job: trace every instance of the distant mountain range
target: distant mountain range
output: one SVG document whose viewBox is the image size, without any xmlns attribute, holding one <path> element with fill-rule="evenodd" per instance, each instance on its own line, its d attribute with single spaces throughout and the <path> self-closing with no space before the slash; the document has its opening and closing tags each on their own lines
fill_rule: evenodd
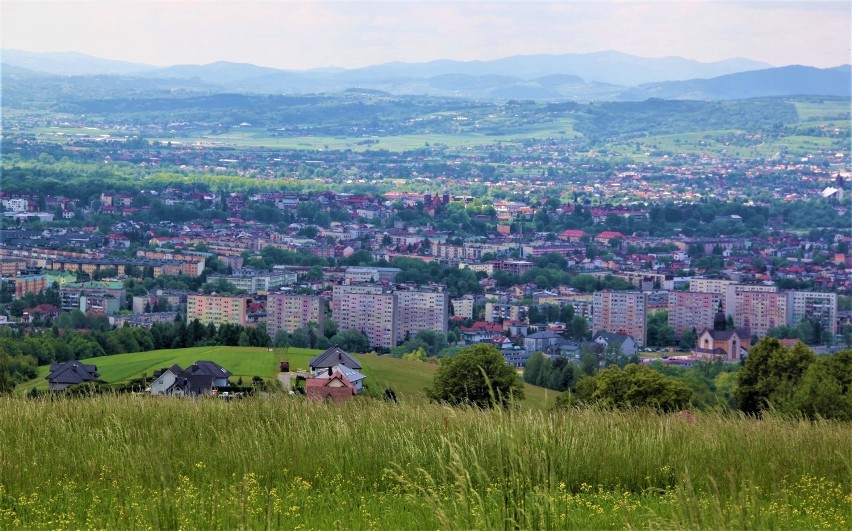
<svg viewBox="0 0 852 531">
<path fill-rule="evenodd" d="M 131 86 L 136 78 L 139 86 L 149 90 L 285 94 L 341 92 L 355 88 L 389 93 L 491 99 L 567 100 L 576 101 L 633 101 L 651 98 L 712 100 L 795 95 L 851 96 L 850 65 L 826 69 L 802 66 L 774 68 L 767 64 L 740 58 L 710 63 L 703 63 L 676 57 L 646 58 L 615 52 L 581 54 L 516 56 L 490 61 L 458 61 L 442 60 L 423 63 L 390 63 L 355 69 L 330 68 L 304 71 L 290 71 L 241 63 L 218 62 L 205 65 L 179 65 L 163 67 L 103 59 L 75 53 L 38 53 L 2 50 L 4 100 L 8 82 L 18 86 L 31 83 L 91 86 L 103 83 L 114 86 Z"/>
</svg>

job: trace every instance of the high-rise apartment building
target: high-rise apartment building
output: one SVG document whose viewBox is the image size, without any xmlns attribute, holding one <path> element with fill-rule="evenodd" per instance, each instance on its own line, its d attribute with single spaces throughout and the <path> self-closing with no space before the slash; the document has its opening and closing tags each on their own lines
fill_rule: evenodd
<svg viewBox="0 0 852 531">
<path fill-rule="evenodd" d="M 426 287 L 406 289 L 398 289 L 395 293 L 397 300 L 396 339 L 397 343 L 404 341 L 408 338 L 414 337 L 420 330 L 430 329 L 441 333 L 446 336 L 448 324 L 448 312 L 449 298 L 445 286 L 432 285 Z"/>
<path fill-rule="evenodd" d="M 689 281 L 689 291 L 692 292 L 708 293 L 725 294 L 728 286 L 735 284 L 737 283 L 733 280 L 721 279 L 713 279 L 692 277 Z"/>
<path fill-rule="evenodd" d="M 197 318 L 203 324 L 212 323 L 217 326 L 224 323 L 238 324 L 244 326 L 246 325 L 246 320 L 248 297 L 244 296 L 193 295 L 188 295 L 186 318 L 188 323 Z"/>
<path fill-rule="evenodd" d="M 744 331 L 749 337 L 754 336 L 761 338 L 765 336 L 768 329 L 787 324 L 787 294 L 777 292 L 777 286 L 735 284 L 727 287 L 725 313 L 733 317 L 735 327 Z"/>
<path fill-rule="evenodd" d="M 714 317 L 724 296 L 718 293 L 707 293 L 673 291 L 668 293 L 668 323 L 674 330 L 676 336 L 679 340 L 683 333 L 689 330 L 695 329 L 696 333 L 700 333 L 704 328 L 713 328 Z"/>
<path fill-rule="evenodd" d="M 472 296 L 466 296 L 450 300 L 453 310 L 453 315 L 460 318 L 473 319 L 474 299 Z"/>
<path fill-rule="evenodd" d="M 507 320 L 513 321 L 528 322 L 529 309 L 529 305 L 503 304 L 491 302 L 486 302 L 485 307 L 485 321 L 490 323 L 501 322 Z"/>
<path fill-rule="evenodd" d="M 365 333 L 373 347 L 392 348 L 424 329 L 431 329 L 443 334 L 447 334 L 449 299 L 445 286 L 430 286 L 419 288 L 403 288 L 395 289 L 389 286 L 368 284 L 366 285 L 340 285 L 334 286 L 331 306 L 333 317 L 341 331 L 354 329 Z"/>
<path fill-rule="evenodd" d="M 306 295 L 283 294 L 270 294 L 267 298 L 266 316 L 267 332 L 273 339 L 279 330 L 284 330 L 289 333 L 293 333 L 296 329 L 307 327 L 310 322 L 317 323 L 317 334 L 323 334 L 326 317 L 327 303 L 323 297 Z"/>
<path fill-rule="evenodd" d="M 608 332 L 631 335 L 639 346 L 645 346 L 647 331 L 647 293 L 632 291 L 614 291 L 606 290 L 593 293 L 593 331 L 604 330 Z"/>
<path fill-rule="evenodd" d="M 378 285 L 337 285 L 333 287 L 332 309 L 333 319 L 337 324 L 340 331 L 356 330 L 364 332 L 368 338 L 371 346 L 391 349 L 396 346 L 397 318 L 397 298 L 390 287 Z"/>
<path fill-rule="evenodd" d="M 828 331 L 833 337 L 837 332 L 836 318 L 837 314 L 837 294 L 825 292 L 790 291 L 786 293 L 788 298 L 787 305 L 787 318 L 789 326 L 797 326 L 804 318 L 820 324 L 823 331 Z"/>
</svg>

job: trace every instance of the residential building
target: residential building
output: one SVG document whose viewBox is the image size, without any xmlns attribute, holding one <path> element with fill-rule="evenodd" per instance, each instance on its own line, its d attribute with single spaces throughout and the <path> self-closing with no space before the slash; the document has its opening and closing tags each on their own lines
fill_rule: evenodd
<svg viewBox="0 0 852 531">
<path fill-rule="evenodd" d="M 309 399 L 320 400 L 329 400 L 333 402 L 342 402 L 354 396 L 357 392 L 356 388 L 348 379 L 345 375 L 339 371 L 334 371 L 332 375 L 322 378 L 320 377 L 308 378 L 305 383 L 305 394 Z"/>
<path fill-rule="evenodd" d="M 33 275 L 21 275 L 13 278 L 15 286 L 15 297 L 18 299 L 22 298 L 26 293 L 33 293 L 37 294 L 44 290 L 48 287 L 47 276 L 43 274 L 37 274 Z"/>
<path fill-rule="evenodd" d="M 485 302 L 485 321 L 491 323 L 502 322 L 506 320 L 515 321 L 528 322 L 529 306 L 525 305 L 507 304 L 503 304 L 491 302 Z"/>
<path fill-rule="evenodd" d="M 318 379 L 329 379 L 334 377 L 334 375 L 338 373 L 343 375 L 353 386 L 355 390 L 355 394 L 358 394 L 363 388 L 364 381 L 367 377 L 357 370 L 346 366 L 342 364 L 338 364 L 324 372 L 320 372 L 314 376 Z"/>
<path fill-rule="evenodd" d="M 397 275 L 402 269 L 387 267 L 369 267 L 351 266 L 345 268 L 344 279 L 351 283 L 380 282 L 385 281 L 390 282 L 394 282 Z"/>
<path fill-rule="evenodd" d="M 638 354 L 638 347 L 636 342 L 633 337 L 629 335 L 606 332 L 599 332 L 593 337 L 593 341 L 601 345 L 605 351 L 611 348 L 623 355 L 628 356 L 634 356 Z"/>
<path fill-rule="evenodd" d="M 728 286 L 735 284 L 737 283 L 733 280 L 721 279 L 714 279 L 694 277 L 689 280 L 689 291 L 692 292 L 708 293 L 725 294 Z"/>
<path fill-rule="evenodd" d="M 246 296 L 193 295 L 188 295 L 187 300 L 187 307 L 186 316 L 187 322 L 197 319 L 203 324 L 212 323 L 217 326 L 224 323 L 238 324 L 245 327 L 247 320 L 247 305 L 250 299 Z"/>
<path fill-rule="evenodd" d="M 431 329 L 446 336 L 447 332 L 449 312 L 448 313 L 449 299 L 445 285 L 431 285 L 418 288 L 397 289 L 395 293 L 397 314 L 396 323 L 396 341 L 399 343 L 413 337 L 422 330 Z"/>
<path fill-rule="evenodd" d="M 454 316 L 469 319 L 473 319 L 474 298 L 471 296 L 463 296 L 463 297 L 449 300 L 452 307 Z"/>
<path fill-rule="evenodd" d="M 279 330 L 284 330 L 289 333 L 293 333 L 297 328 L 304 328 L 311 322 L 317 323 L 317 334 L 323 334 L 327 311 L 327 302 L 325 298 L 318 296 L 274 293 L 267 296 L 266 319 L 267 331 L 273 339 Z"/>
<path fill-rule="evenodd" d="M 528 335 L 524 339 L 524 349 L 528 352 L 545 352 L 551 347 L 556 346 L 562 339 L 561 335 L 548 331 L 543 331 Z"/>
<path fill-rule="evenodd" d="M 684 332 L 694 329 L 697 333 L 705 328 L 712 326 L 715 314 L 723 297 L 720 293 L 710 293 L 673 291 L 668 293 L 668 325 L 674 329 L 676 338 L 680 339 Z"/>
<path fill-rule="evenodd" d="M 46 378 L 49 383 L 49 387 L 50 391 L 60 391 L 82 383 L 96 381 L 100 376 L 95 365 L 87 365 L 75 360 L 62 363 L 58 363 L 50 365 L 50 372 Z"/>
<path fill-rule="evenodd" d="M 735 284 L 728 287 L 726 297 L 725 311 L 728 315 L 732 315 L 735 327 L 740 330 L 749 338 L 756 336 L 760 338 L 764 337 L 768 329 L 788 324 L 787 308 L 788 298 L 786 293 L 779 293 L 776 286 Z"/>
<path fill-rule="evenodd" d="M 491 262 L 495 271 L 504 271 L 512 275 L 522 276 L 527 271 L 534 267 L 534 263 L 529 261 L 521 260 L 512 260 L 506 259 L 504 260 L 496 260 Z"/>
<path fill-rule="evenodd" d="M 102 313 L 109 315 L 118 312 L 123 308 L 126 296 L 126 292 L 121 281 L 110 282 L 102 281 L 91 281 L 93 282 L 69 283 L 60 287 L 60 306 L 63 311 L 69 311 L 77 309 L 85 313 L 91 311 Z"/>
<path fill-rule="evenodd" d="M 333 289 L 333 296 L 331 305 L 333 318 L 336 322 L 340 331 L 356 330 L 364 332 L 368 338 L 371 346 L 389 349 L 396 346 L 397 330 L 397 298 L 390 287 L 377 285 L 336 285 Z"/>
<path fill-rule="evenodd" d="M 252 268 L 243 268 L 232 271 L 233 273 L 226 275 L 220 274 L 208 276 L 208 282 L 215 282 L 216 280 L 223 279 L 234 284 L 236 288 L 252 294 L 257 293 L 265 294 L 276 291 L 281 287 L 287 284 L 288 280 L 292 280 L 292 275 L 287 274 L 281 270 L 260 270 Z"/>
<path fill-rule="evenodd" d="M 177 364 L 154 372 L 154 380 L 151 385 L 149 392 L 153 395 L 190 396 L 203 396 L 215 394 L 218 389 L 225 388 L 231 385 L 229 379 L 232 373 L 226 369 L 211 361 L 197 361 L 184 370 Z"/>
<path fill-rule="evenodd" d="M 597 332 L 601 330 L 621 334 L 629 335 L 633 337 L 640 348 L 645 345 L 647 334 L 647 294 L 643 292 L 629 291 L 615 291 L 605 290 L 593 293 L 593 322 L 592 329 Z"/>
<path fill-rule="evenodd" d="M 138 327 L 149 329 L 156 323 L 173 323 L 177 317 L 178 312 L 168 311 L 169 312 L 146 313 L 122 315 L 111 315 L 109 318 L 110 325 L 120 328 L 125 326 Z"/>
<path fill-rule="evenodd" d="M 787 295 L 787 321 L 790 326 L 797 326 L 804 318 L 820 325 L 823 331 L 829 332 L 833 338 L 837 333 L 836 321 L 837 311 L 837 294 L 828 292 L 789 291 Z"/>
<path fill-rule="evenodd" d="M 361 364 L 347 352 L 337 347 L 331 347 L 322 353 L 312 358 L 307 362 L 312 375 L 316 376 L 318 374 L 326 372 L 330 369 L 340 365 L 344 366 L 349 369 L 358 370 L 362 369 Z"/>
</svg>

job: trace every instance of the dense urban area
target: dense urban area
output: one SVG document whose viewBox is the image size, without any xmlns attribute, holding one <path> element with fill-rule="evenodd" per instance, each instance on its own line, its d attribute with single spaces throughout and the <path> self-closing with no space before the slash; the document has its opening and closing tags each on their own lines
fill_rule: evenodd
<svg viewBox="0 0 852 531">
<path fill-rule="evenodd" d="M 99 100 L 86 113 L 32 111 L 4 115 L 2 207 L 2 341 L 11 386 L 37 377 L 37 367 L 127 352 L 208 345 L 314 348 L 376 353 L 413 359 L 453 356 L 464 347 L 484 343 L 495 347 L 530 383 L 564 392 L 607 366 L 641 362 L 673 376 L 692 367 L 712 367 L 692 385 L 695 400 L 734 402 L 730 374 L 763 337 L 779 338 L 784 349 L 801 342 L 820 354 L 852 346 L 852 273 L 848 110 L 840 99 L 765 100 L 738 118 L 751 128 L 702 134 L 631 134 L 629 125 L 607 132 L 616 115 L 625 125 L 654 115 L 659 133 L 708 126 L 710 117 L 724 111 L 735 117 L 740 102 L 706 103 L 653 101 L 600 107 L 515 101 L 499 104 L 454 102 L 455 110 L 427 120 L 417 116 L 447 102 L 381 98 L 370 105 L 395 109 L 393 125 L 357 115 L 315 134 L 349 134 L 354 147 L 269 148 L 279 136 L 297 133 L 270 125 L 255 146 L 228 144 L 226 133 L 256 127 L 230 107 L 216 107 L 207 113 L 221 121 L 174 121 L 174 110 L 157 114 Z M 489 119 L 510 128 L 534 121 L 575 128 L 552 135 L 461 146 L 429 141 L 424 131 L 466 132 Z M 382 135 L 423 134 L 418 148 L 381 149 Z M 356 97 L 348 94 L 321 105 L 342 106 Z M 805 125 L 793 119 L 806 111 L 812 115 Z"/>
<path fill-rule="evenodd" d="M 852 91 L 852 65 L 829 65 L 847 46 L 849 4 L 817 2 L 543 2 L 532 6 L 511 2 L 217 2 L 215 9 L 186 2 L 10 2 L 4 3 L 0 140 L 0 529 L 847 529 L 852 521 Z M 653 35 L 654 57 L 613 51 L 540 54 L 533 45 L 542 38 L 550 50 L 603 46 L 580 30 L 596 26 L 607 47 Z M 337 37 L 347 42 L 317 65 L 359 57 L 349 66 L 284 71 L 282 64 L 308 58 Z M 379 57 L 383 41 L 402 59 L 420 42 L 426 57 L 446 56 L 435 44 L 452 45 L 451 59 L 356 66 Z M 66 51 L 91 41 L 108 57 L 142 58 L 167 46 L 159 66 Z M 390 38 L 410 7 L 425 31 Z M 34 35 L 57 53 L 6 49 Z M 544 13 L 559 23 L 532 35 L 525 17 Z M 475 50 L 476 36 L 505 36 L 506 46 Z M 690 39 L 709 52 L 686 59 Z M 700 61 L 736 52 L 763 56 Z M 196 56 L 218 62 L 177 65 Z"/>
</svg>

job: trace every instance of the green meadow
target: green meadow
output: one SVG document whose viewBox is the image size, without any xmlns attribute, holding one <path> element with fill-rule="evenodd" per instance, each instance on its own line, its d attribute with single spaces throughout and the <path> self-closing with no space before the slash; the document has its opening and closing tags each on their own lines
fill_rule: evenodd
<svg viewBox="0 0 852 531">
<path fill-rule="evenodd" d="M 413 405 L 360 398 L 338 405 L 279 394 L 236 401 L 122 395 L 67 399 L 4 397 L 0 401 L 0 529 L 11 529 L 627 529 L 847 529 L 852 519 L 852 424 L 767 417 L 762 420 L 727 414 L 664 415 L 649 411 L 545 410 L 484 411 L 427 404 Z"/>
<path fill-rule="evenodd" d="M 230 380 L 235 382 L 241 377 L 247 384 L 255 375 L 267 379 L 276 378 L 279 368 L 279 361 L 289 361 L 291 371 L 308 370 L 308 360 L 322 351 L 309 349 L 293 348 L 268 350 L 264 348 L 224 346 L 181 348 L 107 356 L 89 359 L 84 362 L 96 365 L 103 381 L 110 383 L 121 383 L 144 376 L 150 378 L 155 370 L 177 364 L 184 368 L 199 360 L 213 361 L 234 373 Z M 362 364 L 367 386 L 378 394 L 391 387 L 401 400 L 419 404 L 427 403 L 424 388 L 430 384 L 438 368 L 438 364 L 373 355 L 356 355 Z M 526 400 L 523 407 L 542 409 L 554 404 L 557 393 L 535 386 L 525 385 Z M 49 372 L 49 367 L 41 366 L 37 378 L 18 386 L 16 390 L 19 395 L 34 389 L 45 390 L 49 387 L 45 378 Z"/>
</svg>

